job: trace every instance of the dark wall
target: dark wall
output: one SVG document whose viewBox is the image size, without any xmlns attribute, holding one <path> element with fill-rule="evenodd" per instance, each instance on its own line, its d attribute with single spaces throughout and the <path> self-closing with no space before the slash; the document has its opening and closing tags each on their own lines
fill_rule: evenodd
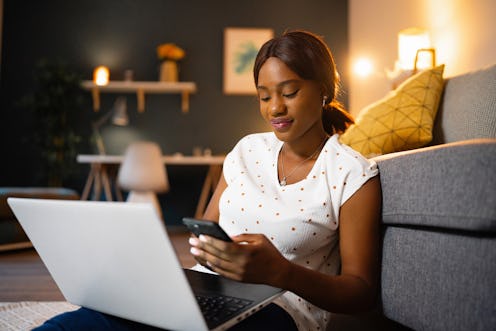
<svg viewBox="0 0 496 331">
<path fill-rule="evenodd" d="M 158 62 L 155 51 L 156 45 L 172 41 L 186 50 L 186 57 L 180 62 L 180 80 L 196 82 L 198 90 L 190 99 L 190 111 L 187 115 L 180 112 L 180 95 L 146 95 L 146 112 L 136 113 L 136 95 L 127 95 L 131 123 L 129 127 L 120 128 L 109 125 L 102 130 L 109 153 L 121 153 L 127 143 L 135 139 L 150 139 L 160 143 L 165 154 L 179 152 L 190 155 L 194 146 L 209 148 L 216 154 L 228 152 L 239 138 L 248 133 L 267 130 L 259 116 L 255 96 L 240 96 L 224 95 L 222 91 L 223 32 L 225 27 L 253 27 L 272 28 L 277 35 L 288 29 L 307 29 L 323 36 L 332 49 L 342 76 L 342 88 L 346 91 L 347 75 L 345 71 L 347 48 L 347 0 L 315 0 L 311 1 L 265 0 L 238 1 L 226 0 L 211 1 L 197 0 L 90 0 L 78 1 L 56 0 L 4 0 L 3 39 L 2 50 L 0 140 L 2 154 L 0 186 L 27 186 L 45 184 L 38 182 L 36 152 L 30 139 L 33 129 L 29 113 L 15 105 L 18 101 L 33 90 L 33 72 L 36 62 L 43 58 L 51 60 L 60 59 L 66 62 L 86 79 L 91 79 L 93 67 L 104 63 L 110 68 L 112 80 L 121 80 L 126 69 L 134 70 L 134 80 L 158 80 Z M 205 169 L 169 169 L 172 189 L 163 199 L 168 208 L 178 208 L 177 214 L 192 214 Z M 80 153 L 93 153 L 89 140 L 90 124 L 111 107 L 116 95 L 102 95 L 102 112 L 95 114 L 91 108 L 90 92 L 85 94 L 85 111 L 78 115 L 79 131 L 84 137 Z M 88 169 L 87 165 L 80 165 L 79 174 L 64 184 L 81 192 Z M 346 94 L 341 99 L 346 104 Z"/>
</svg>

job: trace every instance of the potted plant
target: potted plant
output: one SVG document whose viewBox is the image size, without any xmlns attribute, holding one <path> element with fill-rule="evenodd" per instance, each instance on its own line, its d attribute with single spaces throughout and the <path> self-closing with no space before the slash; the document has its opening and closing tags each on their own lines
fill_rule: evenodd
<svg viewBox="0 0 496 331">
<path fill-rule="evenodd" d="M 83 111 L 83 92 L 80 87 L 81 76 L 61 61 L 50 62 L 44 58 L 37 64 L 34 77 L 35 88 L 32 94 L 25 97 L 22 102 L 23 106 L 31 110 L 33 117 L 34 128 L 33 133 L 33 142 L 40 152 L 40 173 L 49 186 L 62 186 L 64 181 L 76 172 L 77 167 L 76 158 L 78 147 L 82 139 L 76 132 L 78 118 Z"/>
</svg>

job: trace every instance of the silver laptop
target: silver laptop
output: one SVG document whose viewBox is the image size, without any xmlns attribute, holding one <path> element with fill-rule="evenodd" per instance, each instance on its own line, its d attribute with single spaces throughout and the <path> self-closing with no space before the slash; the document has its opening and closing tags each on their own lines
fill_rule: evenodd
<svg viewBox="0 0 496 331">
<path fill-rule="evenodd" d="M 182 268 L 162 222 L 151 205 L 138 203 L 79 201 L 9 198 L 8 202 L 18 220 L 66 299 L 71 303 L 127 319 L 162 328 L 176 330 L 194 330 L 225 329 L 237 323 L 266 305 L 281 294 L 282 290 L 264 285 L 240 283 L 216 275 L 188 270 Z M 220 308 L 218 317 L 205 317 L 211 313 L 200 306 L 203 301 L 215 302 L 209 306 Z M 232 314 L 233 306 L 241 309 Z"/>
</svg>

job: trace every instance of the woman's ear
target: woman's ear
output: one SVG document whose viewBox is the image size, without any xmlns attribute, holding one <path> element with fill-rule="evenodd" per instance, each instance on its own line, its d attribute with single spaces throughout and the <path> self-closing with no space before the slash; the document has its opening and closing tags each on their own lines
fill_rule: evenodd
<svg viewBox="0 0 496 331">
<path fill-rule="evenodd" d="M 326 102 L 329 95 L 330 95 L 328 90 L 324 84 L 322 84 L 321 87 L 321 96 L 322 98 L 326 98 Z"/>
<path fill-rule="evenodd" d="M 328 100 L 329 96 L 328 91 L 326 89 L 324 85 L 322 85 L 321 90 L 322 106 L 323 107 L 330 102 Z"/>
</svg>

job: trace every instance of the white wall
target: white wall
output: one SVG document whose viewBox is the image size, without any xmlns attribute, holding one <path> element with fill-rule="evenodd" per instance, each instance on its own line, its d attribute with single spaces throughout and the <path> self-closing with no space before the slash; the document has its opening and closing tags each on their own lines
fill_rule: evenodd
<svg viewBox="0 0 496 331">
<path fill-rule="evenodd" d="M 355 59 L 363 56 L 368 57 L 374 62 L 375 73 L 366 78 L 361 78 L 351 73 L 350 78 L 349 102 L 351 114 L 357 115 L 362 108 L 385 95 L 391 89 L 391 84 L 385 73 L 386 68 L 392 70 L 397 57 L 397 32 L 403 29 L 414 26 L 423 27 L 429 29 L 433 45 L 436 49 L 438 64 L 442 63 L 446 64 L 444 76 L 448 77 L 484 67 L 496 63 L 496 20 L 493 16 L 496 12 L 496 1 L 491 0 L 349 0 L 350 57 L 348 65 L 350 72 Z"/>
</svg>

